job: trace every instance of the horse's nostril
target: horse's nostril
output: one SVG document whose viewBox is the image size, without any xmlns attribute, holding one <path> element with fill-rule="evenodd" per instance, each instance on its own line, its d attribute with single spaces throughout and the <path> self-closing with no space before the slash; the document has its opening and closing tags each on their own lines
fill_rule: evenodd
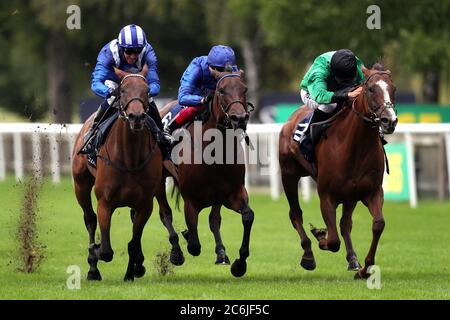
<svg viewBox="0 0 450 320">
<path fill-rule="evenodd" d="M 239 117 L 236 115 L 231 115 L 230 118 L 230 120 L 234 122 L 238 122 L 239 121 Z"/>
</svg>

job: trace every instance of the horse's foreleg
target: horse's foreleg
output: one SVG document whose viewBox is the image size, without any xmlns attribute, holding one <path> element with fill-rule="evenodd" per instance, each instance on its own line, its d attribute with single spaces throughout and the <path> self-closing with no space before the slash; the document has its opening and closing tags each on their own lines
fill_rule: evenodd
<svg viewBox="0 0 450 320">
<path fill-rule="evenodd" d="M 230 199 L 230 203 L 226 206 L 242 215 L 242 222 L 244 229 L 242 243 L 239 252 L 239 258 L 234 261 L 231 267 L 231 272 L 235 277 L 239 277 L 243 276 L 246 272 L 247 265 L 246 260 L 249 255 L 249 247 L 250 235 L 252 226 L 254 219 L 254 214 L 253 210 L 249 207 L 248 202 L 248 195 L 246 190 L 244 186 L 242 186 L 240 191 Z"/>
<path fill-rule="evenodd" d="M 146 270 L 144 266 L 143 267 L 144 257 L 141 245 L 141 239 L 144 228 L 151 214 L 152 207 L 144 209 L 136 210 L 135 215 L 133 219 L 133 235 L 131 240 L 128 244 L 128 248 L 129 260 L 127 270 L 123 281 L 134 281 L 135 277 L 139 278 L 143 276 Z"/>
<path fill-rule="evenodd" d="M 342 212 L 342 217 L 340 221 L 340 231 L 345 243 L 347 254 L 346 258 L 348 262 L 348 270 L 351 271 L 359 270 L 361 267 L 357 259 L 357 256 L 353 248 L 352 243 L 351 237 L 352 223 L 352 216 L 354 209 L 356 205 L 356 202 L 344 202 Z"/>
<path fill-rule="evenodd" d="M 218 206 L 212 206 L 211 211 L 209 217 L 209 221 L 210 229 L 214 236 L 215 240 L 215 246 L 216 260 L 215 264 L 230 264 L 229 258 L 226 254 L 225 248 L 222 241 L 220 232 L 221 220 L 220 210 L 221 206 L 217 205 Z"/>
<path fill-rule="evenodd" d="M 201 246 L 199 241 L 197 228 L 198 226 L 198 216 L 200 209 L 194 206 L 190 200 L 186 199 L 185 198 L 184 207 L 186 224 L 188 229 L 188 238 L 187 236 L 188 246 L 187 244 L 188 251 L 191 255 L 196 256 L 200 255 L 201 251 Z"/>
<path fill-rule="evenodd" d="M 327 196 L 321 196 L 320 202 L 320 206 L 323 218 L 326 224 L 327 230 L 327 235 L 326 239 L 321 239 L 319 242 L 319 247 L 324 250 L 328 250 L 334 252 L 339 251 L 340 246 L 340 242 L 337 231 L 336 222 L 336 206 L 337 208 L 336 202 L 331 199 Z"/>
<path fill-rule="evenodd" d="M 172 211 L 167 200 L 165 185 L 165 180 L 164 178 L 156 195 L 160 210 L 159 209 L 160 218 L 163 224 L 169 232 L 169 242 L 171 243 L 172 247 L 170 256 L 170 260 L 173 265 L 179 266 L 183 264 L 185 259 L 182 251 L 179 244 L 179 238 L 173 226 L 172 219 Z"/>
<path fill-rule="evenodd" d="M 101 241 L 100 248 L 96 252 L 97 258 L 106 262 L 112 261 L 114 253 L 111 246 L 110 239 L 110 228 L 111 224 L 112 210 L 109 205 L 101 198 L 98 203 L 98 209 L 97 211 L 98 215 L 98 219 L 101 235 Z"/>
<path fill-rule="evenodd" d="M 372 216 L 373 220 L 372 225 L 372 236 L 373 234 L 371 245 L 368 254 L 365 259 L 365 265 L 355 276 L 355 278 L 366 278 L 370 275 L 367 273 L 367 269 L 371 266 L 375 264 L 375 256 L 379 240 L 384 229 L 385 225 L 385 221 L 382 213 L 383 199 L 383 190 L 380 188 L 376 194 L 369 198 L 364 200 L 363 203 L 368 207 L 369 211 Z"/>
<path fill-rule="evenodd" d="M 316 266 L 315 259 L 311 247 L 311 241 L 308 237 L 304 229 L 303 224 L 303 213 L 300 206 L 298 198 L 298 182 L 300 178 L 298 174 L 293 174 L 282 169 L 282 181 L 285 192 L 289 205 L 289 216 L 292 224 L 298 233 L 300 237 L 301 241 L 301 246 L 304 251 L 300 264 L 304 269 L 309 270 L 314 270 Z"/>
<path fill-rule="evenodd" d="M 82 208 L 84 213 L 84 219 L 85 225 L 89 235 L 89 243 L 88 256 L 89 270 L 87 276 L 87 280 L 101 280 L 101 276 L 97 266 L 98 260 L 95 251 L 96 246 L 95 243 L 95 234 L 97 226 L 97 217 L 92 207 L 91 194 L 92 187 L 94 183 L 94 177 L 86 177 L 81 180 L 74 175 L 75 188 L 75 192 L 77 200 L 79 204 Z"/>
</svg>

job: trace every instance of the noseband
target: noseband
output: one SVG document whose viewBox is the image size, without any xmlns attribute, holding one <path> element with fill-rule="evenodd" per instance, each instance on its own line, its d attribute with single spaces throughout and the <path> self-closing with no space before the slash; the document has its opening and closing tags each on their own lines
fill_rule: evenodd
<svg viewBox="0 0 450 320">
<path fill-rule="evenodd" d="M 244 108 L 246 111 L 246 115 L 249 115 L 254 109 L 255 108 L 252 103 L 247 102 L 246 106 L 241 100 L 236 100 L 232 101 L 225 106 L 223 105 L 221 100 L 219 98 L 219 104 L 221 108 L 223 113 L 225 114 L 224 125 L 225 127 L 229 127 L 229 126 L 231 122 L 228 112 L 230 108 L 233 104 L 241 104 Z M 226 78 L 231 77 L 237 77 L 241 78 L 241 75 L 237 73 L 231 73 L 223 76 L 217 81 L 216 88 L 216 92 L 220 92 L 218 90 L 220 82 Z"/>
<path fill-rule="evenodd" d="M 119 86 L 119 97 L 118 95 L 119 101 L 119 110 L 120 114 L 119 117 L 125 119 L 125 120 L 129 120 L 129 116 L 125 113 L 130 103 L 134 101 L 140 101 L 144 108 L 144 111 L 146 114 L 149 108 L 148 100 L 147 102 L 143 101 L 140 97 L 134 97 L 127 101 L 128 102 L 124 105 L 122 104 L 120 92 L 120 88 L 124 82 L 127 78 L 136 77 L 142 78 L 147 84 L 147 79 L 143 76 L 139 74 L 129 74 L 124 77 L 121 82 Z"/>
<path fill-rule="evenodd" d="M 385 102 L 374 107 L 368 106 L 369 112 L 369 116 L 365 115 L 359 111 L 355 107 L 356 99 L 354 99 L 352 105 L 352 111 L 356 113 L 360 118 L 369 123 L 373 125 L 372 127 L 379 127 L 381 123 L 381 119 L 377 115 L 378 111 L 383 108 L 379 114 L 381 114 L 386 110 L 391 108 L 395 111 L 393 103 L 389 102 Z M 384 74 L 390 75 L 390 73 L 386 71 L 378 71 L 373 73 L 368 77 L 365 80 L 363 85 L 364 89 L 364 94 L 366 93 L 368 81 L 375 75 Z"/>
</svg>

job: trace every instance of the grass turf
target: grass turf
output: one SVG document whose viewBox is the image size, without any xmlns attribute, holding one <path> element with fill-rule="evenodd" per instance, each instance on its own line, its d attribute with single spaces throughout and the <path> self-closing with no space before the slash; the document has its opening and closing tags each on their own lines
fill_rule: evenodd
<svg viewBox="0 0 450 320">
<path fill-rule="evenodd" d="M 302 254 L 299 237 L 291 225 L 288 215 L 288 205 L 284 196 L 274 202 L 267 195 L 251 194 L 249 203 L 255 212 L 255 219 L 252 230 L 247 272 L 243 278 L 233 278 L 228 266 L 215 266 L 214 241 L 208 225 L 208 210 L 201 211 L 199 222 L 199 235 L 203 250 L 199 258 L 188 255 L 185 242 L 180 235 L 181 246 L 186 258 L 184 266 L 174 268 L 172 273 L 162 276 L 157 273 L 154 265 L 156 255 L 169 250 L 168 234 L 158 217 L 157 204 L 145 230 L 142 243 L 147 271 L 146 276 L 131 283 L 122 282 L 128 259 L 127 244 L 131 237 L 131 225 L 128 209 L 122 208 L 114 213 L 111 232 L 112 246 L 115 252 L 114 260 L 109 263 L 99 262 L 99 269 L 104 280 L 100 282 L 89 282 L 84 279 L 88 270 L 87 257 L 88 236 L 84 225 L 81 208 L 77 204 L 70 178 L 65 178 L 57 187 L 46 181 L 38 198 L 38 216 L 39 239 L 45 246 L 45 258 L 36 272 L 27 275 L 16 270 L 18 262 L 15 235 L 25 183 L 16 183 L 11 177 L 0 183 L 0 201 L 1 205 L 0 226 L 0 299 L 185 299 L 189 300 L 206 299 L 391 299 L 450 299 L 450 266 L 449 243 L 450 202 L 420 201 L 418 209 L 411 209 L 407 203 L 385 203 L 384 210 L 386 226 L 378 248 L 376 263 L 381 269 L 382 290 L 368 290 L 365 281 L 353 281 L 354 272 L 346 271 L 345 251 L 343 241 L 339 253 L 324 252 L 318 249 L 317 242 L 312 239 L 317 268 L 312 272 L 301 269 L 299 262 Z M 353 245 L 362 264 L 371 242 L 371 218 L 366 208 L 359 204 L 354 212 Z M 222 213 L 222 237 L 231 261 L 238 257 L 238 252 L 242 237 L 242 227 L 240 215 L 225 209 Z M 323 227 L 318 200 L 303 204 L 305 227 L 309 221 L 317 226 Z M 81 290 L 68 290 L 66 283 L 69 275 L 66 271 L 69 265 L 78 265 L 81 269 Z M 174 211 L 174 226 L 178 232 L 185 230 L 184 215 L 180 212 Z"/>
</svg>

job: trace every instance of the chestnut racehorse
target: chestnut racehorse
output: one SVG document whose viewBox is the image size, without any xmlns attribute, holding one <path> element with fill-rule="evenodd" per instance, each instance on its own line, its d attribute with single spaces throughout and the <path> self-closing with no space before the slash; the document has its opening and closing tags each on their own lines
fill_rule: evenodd
<svg viewBox="0 0 450 320">
<path fill-rule="evenodd" d="M 384 199 L 382 185 L 385 163 L 383 146 L 380 137 L 380 126 L 384 133 L 390 134 L 394 132 L 397 122 L 394 106 L 394 94 L 395 88 L 389 71 L 385 71 L 379 63 L 372 69 L 363 68 L 364 75 L 363 92 L 355 100 L 347 102 L 328 128 L 325 136 L 316 144 L 315 151 L 317 162 L 317 176 L 312 167 L 299 152 L 299 144 L 292 137 L 298 123 L 310 110 L 304 107 L 297 110 L 282 128 L 279 139 L 279 159 L 284 190 L 289 203 L 289 215 L 293 226 L 299 234 L 304 252 L 300 265 L 307 270 L 313 270 L 316 266 L 310 241 L 303 226 L 302 210 L 298 198 L 298 182 L 301 177 L 312 176 L 317 183 L 317 188 L 320 199 L 320 206 L 326 229 L 312 229 L 314 236 L 318 239 L 320 249 L 336 252 L 341 248 L 336 225 L 336 210 L 338 205 L 342 203 L 342 217 L 340 221 L 340 231 L 345 243 L 347 252 L 348 270 L 358 270 L 355 278 L 368 278 L 367 268 L 375 263 L 375 255 L 378 243 L 385 225 L 382 209 Z M 352 226 L 352 213 L 358 201 L 362 202 L 368 209 L 373 218 L 372 227 L 372 241 L 363 269 L 359 263 L 350 238 Z"/>
<path fill-rule="evenodd" d="M 74 180 L 76 197 L 84 213 L 84 220 L 89 236 L 88 262 L 90 267 L 87 277 L 88 280 L 102 280 L 97 265 L 98 259 L 109 263 L 113 258 L 113 251 L 110 241 L 111 216 L 117 207 L 129 207 L 133 209 L 132 221 L 133 223 L 132 238 L 128 245 L 129 262 L 124 281 L 133 281 L 135 277 L 141 277 L 145 274 L 144 257 L 141 247 L 141 238 L 144 227 L 152 212 L 154 195 L 159 192 L 162 180 L 162 154 L 155 138 L 145 124 L 147 115 L 146 111 L 148 107 L 148 88 L 146 74 L 148 69 L 146 64 L 140 74 L 131 74 L 115 69 L 116 74 L 121 80 L 120 87 L 119 108 L 120 116 L 112 126 L 104 143 L 99 150 L 96 170 L 88 164 L 86 155 L 77 153 L 83 144 L 83 138 L 93 121 L 93 115 L 86 121 L 77 137 L 73 152 L 73 160 L 72 171 Z M 171 220 L 161 213 L 161 219 L 169 231 L 172 247 L 171 261 L 175 255 L 180 265 L 184 260 L 178 241 L 178 237 L 173 228 Z M 95 235 L 97 224 L 97 217 L 92 207 L 91 198 L 91 191 L 93 187 L 98 201 L 97 213 L 101 236 L 101 245 L 95 244 Z"/>
<path fill-rule="evenodd" d="M 191 124 L 186 128 L 189 134 L 186 141 L 181 142 L 180 156 L 186 155 L 187 147 L 191 155 L 186 161 L 179 163 L 178 170 L 179 176 L 179 189 L 183 198 L 185 218 L 188 229 L 184 234 L 188 241 L 187 247 L 190 254 L 197 257 L 200 253 L 201 247 L 197 230 L 199 212 L 204 208 L 212 207 L 209 218 L 210 228 L 214 235 L 216 244 L 216 264 L 229 264 L 229 260 L 225 252 L 220 233 L 221 218 L 220 209 L 224 206 L 239 213 L 242 217 L 244 229 L 242 244 L 239 253 L 239 259 L 235 260 L 231 267 L 231 273 L 238 278 L 246 273 L 246 260 L 249 255 L 249 248 L 250 234 L 255 212 L 248 206 L 249 198 L 244 184 L 245 172 L 245 163 L 237 161 L 236 156 L 242 155 L 243 149 L 238 138 L 226 144 L 226 133 L 233 133 L 240 132 L 244 134 L 249 117 L 249 113 L 253 108 L 246 100 L 247 89 L 242 77 L 242 72 L 220 72 L 210 69 L 213 75 L 218 80 L 213 100 L 211 104 L 209 118 L 202 126 L 202 122 Z M 203 157 L 199 163 L 195 163 L 195 151 L 198 140 L 203 155 L 212 145 L 212 139 L 202 139 L 211 133 L 218 133 L 224 144 L 215 150 L 217 154 L 221 153 L 223 162 L 207 163 Z M 161 110 L 162 118 L 176 102 L 171 102 Z M 162 191 L 163 199 L 158 198 L 159 205 L 164 207 L 168 204 Z M 230 162 L 225 160 L 231 154 L 234 159 Z M 202 129 L 197 131 L 193 130 L 197 126 Z"/>
</svg>

